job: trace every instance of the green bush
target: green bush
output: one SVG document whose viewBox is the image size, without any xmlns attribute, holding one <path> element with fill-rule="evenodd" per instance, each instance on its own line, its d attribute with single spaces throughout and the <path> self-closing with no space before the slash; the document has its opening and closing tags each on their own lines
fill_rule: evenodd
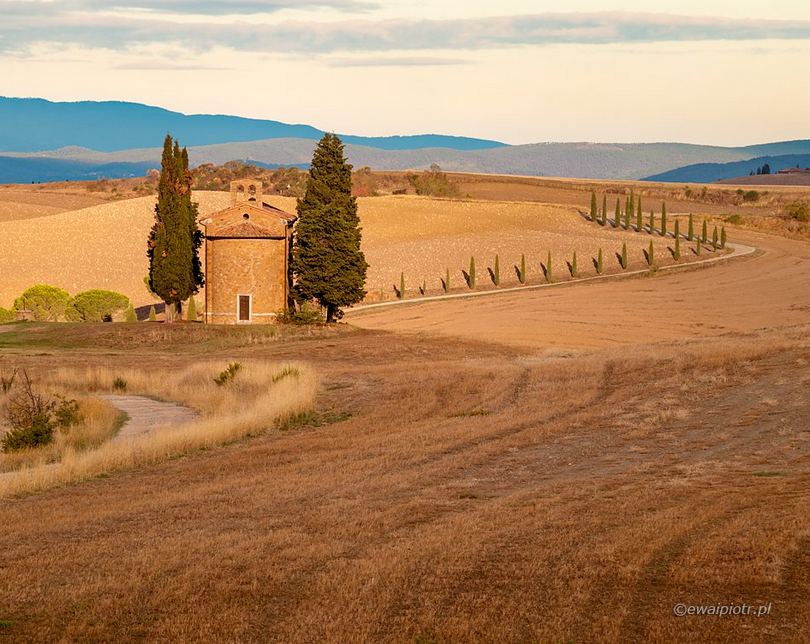
<svg viewBox="0 0 810 644">
<path fill-rule="evenodd" d="M 739 214 L 734 214 L 726 217 L 724 221 L 733 225 L 740 225 L 743 221 L 743 217 Z"/>
<path fill-rule="evenodd" d="M 132 305 L 130 304 L 125 313 L 124 320 L 129 323 L 133 323 L 138 321 L 137 315 Z"/>
<path fill-rule="evenodd" d="M 218 386 L 222 386 L 234 380 L 237 373 L 241 370 L 242 366 L 240 362 L 232 362 L 234 363 L 229 363 L 225 370 L 224 370 L 217 376 L 213 380 Z"/>
<path fill-rule="evenodd" d="M 305 302 L 298 308 L 287 308 L 277 313 L 275 321 L 282 324 L 303 325 L 318 324 L 326 322 L 322 310 L 319 306 L 309 302 Z"/>
<path fill-rule="evenodd" d="M 67 291 L 50 285 L 40 284 L 31 287 L 15 300 L 13 308 L 17 311 L 22 310 L 30 310 L 35 320 L 50 321 L 56 321 L 64 317 L 71 299 Z"/>
<path fill-rule="evenodd" d="M 120 392 L 126 391 L 128 384 L 125 378 L 119 376 L 114 378 L 112 386 L 114 391 L 122 391 Z"/>
<path fill-rule="evenodd" d="M 198 316 L 195 298 L 191 297 L 189 300 L 187 308 L 187 320 L 193 322 L 197 322 Z"/>
<path fill-rule="evenodd" d="M 14 311 L 0 307 L 0 324 L 11 322 L 16 319 L 16 315 Z"/>
<path fill-rule="evenodd" d="M 458 187 L 450 181 L 446 174 L 442 172 L 440 167 L 434 164 L 429 169 L 420 175 L 412 174 L 407 177 L 407 179 L 418 195 L 449 198 L 458 196 L 459 192 Z"/>
<path fill-rule="evenodd" d="M 743 193 L 742 196 L 743 201 L 750 202 L 754 202 L 758 201 L 760 197 L 760 193 L 755 190 L 750 190 Z"/>
<path fill-rule="evenodd" d="M 148 314 L 148 320 L 152 322 L 155 322 L 157 318 L 156 315 L 156 310 L 154 305 L 151 305 Z"/>
<path fill-rule="evenodd" d="M 130 305 L 130 301 L 125 295 L 111 291 L 94 289 L 83 292 L 75 296 L 70 302 L 66 310 L 66 316 L 69 320 L 91 322 L 111 321 L 114 315 L 127 309 Z"/>
</svg>

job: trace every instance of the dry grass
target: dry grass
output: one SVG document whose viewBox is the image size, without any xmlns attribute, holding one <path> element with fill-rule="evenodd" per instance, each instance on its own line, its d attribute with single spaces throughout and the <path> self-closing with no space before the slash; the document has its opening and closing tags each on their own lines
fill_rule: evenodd
<svg viewBox="0 0 810 644">
<path fill-rule="evenodd" d="M 57 464 L 22 469 L 0 477 L 0 498 L 54 487 L 88 479 L 111 472 L 154 463 L 170 457 L 234 441 L 284 423 L 312 408 L 316 387 L 312 371 L 301 365 L 278 365 L 255 362 L 246 365 L 232 382 L 224 386 L 217 386 L 212 380 L 222 365 L 211 363 L 194 365 L 178 372 L 142 371 L 131 369 L 111 370 L 103 367 L 87 369 L 60 369 L 48 376 L 47 384 L 64 388 L 67 392 L 113 392 L 113 380 L 118 377 L 126 379 L 128 392 L 156 396 L 183 403 L 203 413 L 202 420 L 179 427 L 160 428 L 149 434 L 118 442 L 107 442 L 92 450 L 66 445 Z M 91 438 L 83 432 L 82 439 Z"/>
<path fill-rule="evenodd" d="M 183 641 L 199 639 L 302 641 L 623 641 L 762 641 L 770 632 L 797 641 L 808 626 L 806 539 L 808 445 L 802 434 L 810 403 L 800 375 L 810 352 L 805 329 L 756 335 L 547 357 L 455 342 L 374 334 L 336 338 L 312 347 L 259 347 L 255 353 L 311 355 L 326 385 L 319 406 L 353 412 L 341 425 L 270 435 L 242 444 L 83 485 L 5 502 L 0 517 L 9 528 L 0 538 L 8 557 L 0 587 L 0 617 L 9 621 L 11 639 L 49 639 L 57 632 L 66 639 L 92 641 L 136 638 Z M 675 619 L 671 606 L 678 603 L 773 602 L 775 611 L 767 621 Z M 761 401 L 764 393 L 785 402 L 778 415 Z M 64 535 L 88 533 L 94 538 L 67 543 Z M 56 356 L 29 357 L 47 366 Z M 168 368 L 183 360 L 163 355 Z M 102 385 L 117 368 L 99 375 Z"/>
<path fill-rule="evenodd" d="M 54 442 L 44 447 L 13 452 L 0 452 L 0 473 L 27 468 L 32 468 L 47 464 L 59 462 L 68 452 L 78 452 L 96 448 L 112 437 L 120 426 L 122 419 L 118 410 L 106 401 L 95 398 L 78 398 L 79 412 L 81 419 L 78 425 L 55 431 Z"/>
</svg>

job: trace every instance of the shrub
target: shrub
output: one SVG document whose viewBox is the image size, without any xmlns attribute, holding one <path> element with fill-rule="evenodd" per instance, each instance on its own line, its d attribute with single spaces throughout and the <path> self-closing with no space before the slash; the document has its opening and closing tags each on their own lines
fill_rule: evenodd
<svg viewBox="0 0 810 644">
<path fill-rule="evenodd" d="M 0 391 L 5 394 L 9 392 L 14 383 L 15 380 L 18 373 L 18 369 L 16 367 L 11 370 L 11 373 L 6 371 L 4 366 L 0 371 Z"/>
<path fill-rule="evenodd" d="M 125 295 L 107 290 L 88 290 L 75 296 L 70 303 L 66 311 L 66 317 L 71 320 L 91 322 L 110 321 L 116 313 L 126 310 L 130 305 L 130 301 Z"/>
<path fill-rule="evenodd" d="M 14 311 L 0 307 L 0 324 L 2 324 L 14 321 L 16 319 L 16 315 Z"/>
<path fill-rule="evenodd" d="M 114 391 L 126 391 L 128 383 L 127 383 L 126 379 L 120 376 L 114 378 L 112 386 Z"/>
<path fill-rule="evenodd" d="M 132 305 L 130 304 L 125 313 L 125 317 L 124 318 L 126 322 L 131 323 L 138 321 L 137 315 Z"/>
<path fill-rule="evenodd" d="M 793 219 L 802 222 L 810 222 L 810 203 L 799 201 L 795 201 L 787 206 L 784 211 L 784 216 L 790 219 Z M 730 223 L 736 223 L 738 222 L 733 222 L 726 220 Z"/>
<path fill-rule="evenodd" d="M 743 192 L 742 197 L 743 201 L 750 202 L 754 202 L 758 201 L 760 197 L 760 193 L 755 190 L 750 190 Z"/>
<path fill-rule="evenodd" d="M 446 174 L 442 172 L 440 167 L 434 164 L 429 169 L 420 175 L 412 174 L 407 177 L 409 182 L 418 195 L 449 198 L 458 196 L 459 192 L 457 186 L 450 181 Z"/>
<path fill-rule="evenodd" d="M 50 285 L 40 284 L 31 287 L 15 300 L 13 308 L 17 310 L 30 310 L 35 320 L 56 321 L 63 317 L 70 302 L 70 295 L 64 290 Z"/>
<path fill-rule="evenodd" d="M 307 325 L 324 323 L 325 319 L 321 308 L 313 303 L 308 302 L 303 302 L 299 308 L 292 307 L 284 309 L 276 314 L 275 321 L 282 324 Z M 381 292 L 381 302 L 383 300 Z"/>
<path fill-rule="evenodd" d="M 241 363 L 237 362 L 227 364 L 229 365 L 217 376 L 213 380 L 218 386 L 222 386 L 234 380 L 235 377 L 242 367 Z"/>
<path fill-rule="evenodd" d="M 5 434 L 0 442 L 4 451 L 15 451 L 43 446 L 52 442 L 55 428 L 67 428 L 79 423 L 81 419 L 77 401 L 58 396 L 53 399 L 35 390 L 27 372 L 23 370 L 19 391 L 10 396 L 7 402 L 5 413 L 7 423 L 11 429 Z"/>
<path fill-rule="evenodd" d="M 197 322 L 198 316 L 195 298 L 191 297 L 188 302 L 187 311 L 187 320 L 191 322 Z"/>
<path fill-rule="evenodd" d="M 148 316 L 148 320 L 152 322 L 156 322 L 156 310 L 154 305 L 151 305 L 149 311 Z"/>
</svg>

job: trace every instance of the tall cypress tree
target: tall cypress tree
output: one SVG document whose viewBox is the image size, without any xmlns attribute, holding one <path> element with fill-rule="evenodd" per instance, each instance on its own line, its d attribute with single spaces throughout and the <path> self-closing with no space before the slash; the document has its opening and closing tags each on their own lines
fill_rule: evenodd
<svg viewBox="0 0 810 644">
<path fill-rule="evenodd" d="M 603 195 L 602 212 L 601 225 L 606 225 L 607 215 L 607 207 L 606 194 Z"/>
<path fill-rule="evenodd" d="M 298 203 L 298 219 L 292 256 L 291 269 L 295 278 L 295 292 L 300 299 L 316 301 L 327 310 L 327 322 L 331 323 L 342 316 L 341 307 L 350 306 L 362 300 L 366 292 L 364 288 L 368 264 L 360 247 L 361 235 L 356 199 L 352 195 L 351 167 L 346 161 L 342 142 L 336 135 L 327 133 L 318 143 L 313 158 L 304 196 Z"/>
<path fill-rule="evenodd" d="M 619 229 L 620 223 L 620 216 L 621 212 L 620 199 L 617 197 L 614 216 L 614 227 Z"/>
<path fill-rule="evenodd" d="M 637 232 L 641 232 L 643 224 L 642 219 L 642 203 L 640 195 L 637 201 Z"/>
<path fill-rule="evenodd" d="M 592 191 L 591 196 L 591 201 L 590 214 L 592 221 L 596 222 L 598 214 L 597 209 L 597 201 L 595 191 Z"/>
<path fill-rule="evenodd" d="M 147 252 L 150 264 L 148 280 L 149 289 L 160 297 L 166 305 L 166 321 L 172 321 L 171 311 L 178 310 L 183 302 L 198 292 L 204 281 L 199 254 L 202 236 L 197 223 L 197 205 L 191 201 L 191 175 L 189 171 L 187 150 L 179 148 L 179 143 L 167 134 L 164 143 L 158 192 L 158 199 L 155 209 L 155 220 L 148 239 Z"/>
</svg>

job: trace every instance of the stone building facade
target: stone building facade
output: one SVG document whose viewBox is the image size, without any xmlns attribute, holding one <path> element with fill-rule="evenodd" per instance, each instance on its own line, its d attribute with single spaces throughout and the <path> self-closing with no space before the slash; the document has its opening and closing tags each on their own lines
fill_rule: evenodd
<svg viewBox="0 0 810 644">
<path fill-rule="evenodd" d="M 206 323 L 221 324 L 255 324 L 270 323 L 278 312 L 287 307 L 289 292 L 289 260 L 295 216 L 263 202 L 262 183 L 255 181 L 233 181 L 231 185 L 231 205 L 201 221 L 205 232 L 205 270 L 206 278 L 204 319 Z"/>
</svg>

